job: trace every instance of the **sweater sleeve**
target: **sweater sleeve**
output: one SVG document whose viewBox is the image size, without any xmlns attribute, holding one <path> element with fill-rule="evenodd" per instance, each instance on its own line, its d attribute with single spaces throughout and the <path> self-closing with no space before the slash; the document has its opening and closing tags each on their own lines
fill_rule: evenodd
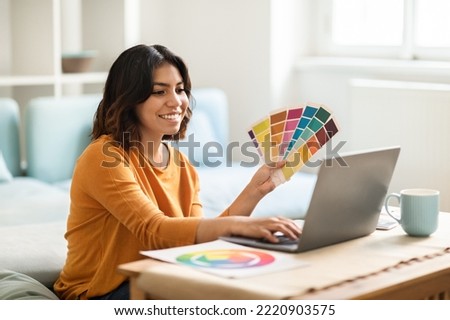
<svg viewBox="0 0 450 320">
<path fill-rule="evenodd" d="M 158 205 L 143 192 L 130 160 L 129 155 L 125 155 L 122 149 L 110 145 L 106 153 L 105 144 L 97 143 L 88 148 L 78 162 L 77 169 L 74 175 L 74 182 L 78 183 L 81 187 L 73 192 L 79 192 L 97 201 L 111 215 L 121 224 L 127 228 L 141 243 L 145 248 L 156 249 L 192 244 L 195 242 L 196 232 L 200 218 L 194 217 L 168 217 L 159 209 Z"/>
</svg>

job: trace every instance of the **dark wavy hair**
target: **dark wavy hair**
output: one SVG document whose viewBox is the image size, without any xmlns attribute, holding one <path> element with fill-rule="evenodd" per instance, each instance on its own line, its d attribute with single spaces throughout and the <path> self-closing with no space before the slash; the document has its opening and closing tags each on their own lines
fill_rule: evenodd
<svg viewBox="0 0 450 320">
<path fill-rule="evenodd" d="M 138 143 L 141 137 L 138 126 L 139 121 L 136 111 L 136 106 L 149 98 L 152 92 L 154 84 L 153 74 L 155 69 L 167 62 L 177 68 L 181 76 L 187 97 L 191 100 L 191 82 L 187 66 L 182 59 L 163 46 L 159 45 L 144 45 L 140 44 L 130 48 L 121 53 L 111 67 L 105 85 L 103 97 L 98 107 L 94 118 L 93 129 L 91 135 L 92 141 L 103 135 L 110 135 L 114 141 L 127 150 Z M 174 135 L 164 135 L 162 140 L 172 140 L 177 141 L 185 137 L 187 126 L 192 114 L 192 108 L 188 106 L 179 131 Z"/>
</svg>

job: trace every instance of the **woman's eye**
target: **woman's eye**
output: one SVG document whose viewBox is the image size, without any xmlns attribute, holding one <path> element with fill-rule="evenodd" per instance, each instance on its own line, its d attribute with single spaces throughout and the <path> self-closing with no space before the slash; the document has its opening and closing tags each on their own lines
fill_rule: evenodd
<svg viewBox="0 0 450 320">
<path fill-rule="evenodd" d="M 185 89 L 183 88 L 177 88 L 177 93 L 181 93 L 185 91 Z"/>
<path fill-rule="evenodd" d="M 154 91 L 153 90 L 152 95 L 162 95 L 166 92 L 162 90 L 156 90 L 158 91 Z"/>
</svg>

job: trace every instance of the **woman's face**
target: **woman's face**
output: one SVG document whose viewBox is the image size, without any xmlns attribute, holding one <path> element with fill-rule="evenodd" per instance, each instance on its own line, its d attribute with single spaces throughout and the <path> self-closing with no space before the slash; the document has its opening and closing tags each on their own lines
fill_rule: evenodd
<svg viewBox="0 0 450 320">
<path fill-rule="evenodd" d="M 160 141 L 164 135 L 171 135 L 175 134 L 179 131 L 182 120 L 189 105 L 189 100 L 184 90 L 184 86 L 182 78 L 177 68 L 170 64 L 164 63 L 154 71 L 153 77 L 154 83 L 150 97 L 144 102 L 137 106 L 137 115 L 140 121 L 139 125 L 142 138 L 146 141 Z"/>
</svg>

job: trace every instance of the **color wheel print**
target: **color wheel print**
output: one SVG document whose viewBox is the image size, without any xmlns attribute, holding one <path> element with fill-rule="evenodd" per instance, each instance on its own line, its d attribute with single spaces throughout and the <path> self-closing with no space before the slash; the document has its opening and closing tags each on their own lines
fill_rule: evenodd
<svg viewBox="0 0 450 320">
<path fill-rule="evenodd" d="M 267 265 L 275 261 L 275 259 L 272 255 L 258 251 L 235 249 L 227 249 L 225 250 L 212 250 L 196 252 L 184 254 L 176 258 L 177 262 L 192 266 L 209 268 L 228 269 L 233 269 L 257 267 Z"/>
</svg>

